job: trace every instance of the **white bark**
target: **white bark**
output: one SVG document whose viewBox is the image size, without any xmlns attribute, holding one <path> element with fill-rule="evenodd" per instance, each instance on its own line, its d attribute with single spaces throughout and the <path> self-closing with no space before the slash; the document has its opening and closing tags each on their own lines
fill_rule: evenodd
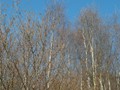
<svg viewBox="0 0 120 90">
<path fill-rule="evenodd" d="M 88 60 L 87 56 L 88 56 L 87 50 L 87 46 L 86 41 L 84 34 L 84 29 L 82 33 L 84 48 L 85 48 L 85 57 L 86 55 L 85 60 L 86 65 L 87 73 L 86 71 L 87 76 L 87 80 L 88 88 L 89 90 L 91 88 L 90 83 L 90 78 L 88 74 Z"/>
<path fill-rule="evenodd" d="M 106 85 L 104 85 L 104 90 L 106 90 Z"/>
<path fill-rule="evenodd" d="M 94 90 L 96 90 L 96 75 L 95 77 L 96 73 L 96 65 L 94 57 L 94 53 L 93 44 L 93 37 L 90 43 L 89 41 L 90 45 L 90 48 L 92 61 L 93 74 L 93 80 L 94 86 Z"/>
<path fill-rule="evenodd" d="M 24 73 L 24 78 L 25 90 L 28 90 L 27 81 L 27 77 Z"/>
<path fill-rule="evenodd" d="M 103 80 L 102 82 L 102 76 L 100 72 L 100 80 L 99 78 L 100 86 L 100 90 L 103 90 L 103 82 L 102 84 Z"/>
<path fill-rule="evenodd" d="M 120 72 L 117 74 L 116 72 L 116 76 L 117 86 L 117 90 L 120 90 L 120 86 L 119 88 L 120 84 L 120 78 L 119 80 L 120 76 Z"/>
<path fill-rule="evenodd" d="M 109 90 L 111 90 L 111 84 L 110 79 L 108 74 L 108 86 Z"/>
<path fill-rule="evenodd" d="M 117 79 L 117 90 L 119 90 L 119 79 Z"/>
<path fill-rule="evenodd" d="M 52 32 L 51 39 L 50 44 L 51 44 L 50 48 L 50 52 L 49 57 L 48 65 L 47 78 L 48 78 L 47 89 L 49 89 L 50 85 L 50 76 L 51 68 L 52 62 L 51 64 L 52 58 L 52 52 L 53 44 L 53 40 L 54 36 L 53 35 L 53 30 Z"/>
<path fill-rule="evenodd" d="M 81 82 L 80 89 L 83 90 L 83 85 L 82 74 L 82 66 L 81 68 L 81 74 L 80 79 L 81 81 L 80 84 Z"/>
<path fill-rule="evenodd" d="M 68 52 L 68 68 L 69 66 L 68 74 L 70 74 L 70 67 L 71 63 L 70 60 L 70 56 Z"/>
</svg>

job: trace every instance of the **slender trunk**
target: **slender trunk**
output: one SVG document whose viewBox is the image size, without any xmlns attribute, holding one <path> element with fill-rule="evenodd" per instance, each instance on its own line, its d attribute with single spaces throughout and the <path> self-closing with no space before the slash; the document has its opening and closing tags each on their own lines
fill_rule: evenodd
<svg viewBox="0 0 120 90">
<path fill-rule="evenodd" d="M 111 84 L 109 76 L 109 73 L 108 76 L 108 86 L 109 90 L 111 90 Z"/>
<path fill-rule="evenodd" d="M 25 90 L 28 90 L 27 79 L 27 75 L 24 75 L 24 80 L 25 86 Z"/>
<path fill-rule="evenodd" d="M 80 84 L 81 82 L 80 89 L 83 90 L 83 85 L 82 74 L 82 66 L 81 68 L 81 72 L 80 81 L 81 81 Z"/>
<path fill-rule="evenodd" d="M 52 62 L 51 64 L 52 58 L 52 54 L 53 42 L 53 32 L 52 30 L 51 40 L 50 44 L 51 42 L 50 51 L 50 52 L 48 64 L 48 68 L 47 75 L 48 81 L 47 86 L 47 90 L 49 90 L 50 84 L 50 76 L 51 68 Z"/>
<path fill-rule="evenodd" d="M 70 60 L 70 56 L 68 52 L 68 69 L 69 67 L 68 73 L 70 76 L 70 67 L 71 63 Z"/>
<path fill-rule="evenodd" d="M 102 74 L 100 72 L 100 80 L 99 78 L 100 86 L 100 90 L 103 90 L 103 86 L 102 79 Z"/>
<path fill-rule="evenodd" d="M 90 44 L 90 49 L 91 53 L 92 63 L 93 74 L 93 78 L 94 90 L 96 90 L 96 75 L 95 77 L 96 73 L 96 63 L 94 58 L 94 54 L 93 43 L 93 39 L 92 37 L 92 42 Z"/>
<path fill-rule="evenodd" d="M 117 86 L 117 90 L 119 90 L 120 88 L 120 78 L 119 80 L 120 76 L 120 72 L 117 74 L 116 72 L 116 76 Z"/>
<path fill-rule="evenodd" d="M 104 90 L 106 90 L 106 85 L 104 85 Z"/>
<path fill-rule="evenodd" d="M 86 41 L 84 34 L 84 30 L 83 29 L 82 38 L 83 36 L 83 40 L 85 51 L 85 62 L 87 71 L 86 72 L 87 78 L 88 90 L 90 90 L 91 86 L 90 85 L 90 78 L 88 74 L 88 60 L 87 56 L 88 56 L 87 50 L 87 46 Z"/>
<path fill-rule="evenodd" d="M 28 58 L 28 56 L 24 53 L 25 56 L 23 56 L 24 58 L 24 77 L 23 75 L 24 79 L 25 90 L 28 90 L 28 61 L 26 61 L 26 56 Z M 30 59 L 28 59 L 28 60 L 29 60 Z"/>
</svg>

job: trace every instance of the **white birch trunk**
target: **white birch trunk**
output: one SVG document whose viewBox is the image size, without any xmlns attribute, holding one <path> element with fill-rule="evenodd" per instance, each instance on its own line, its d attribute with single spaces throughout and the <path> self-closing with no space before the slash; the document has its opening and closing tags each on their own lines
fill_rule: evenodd
<svg viewBox="0 0 120 90">
<path fill-rule="evenodd" d="M 104 90 L 106 90 L 106 85 L 104 85 Z"/>
<path fill-rule="evenodd" d="M 51 46 L 50 47 L 50 51 L 49 58 L 48 65 L 47 78 L 48 78 L 47 89 L 48 90 L 50 86 L 50 78 L 51 68 L 52 62 L 51 64 L 52 58 L 52 54 L 53 42 L 53 37 L 54 39 L 53 34 L 53 30 L 52 32 L 50 44 Z"/>
<path fill-rule="evenodd" d="M 70 59 L 70 55 L 68 53 L 68 65 L 69 69 L 68 73 L 70 76 L 70 66 L 71 64 Z"/>
<path fill-rule="evenodd" d="M 80 89 L 83 90 L 83 85 L 82 74 L 82 66 L 81 68 L 81 74 L 80 78 L 81 82 L 80 81 L 81 85 L 80 83 Z"/>
<path fill-rule="evenodd" d="M 100 72 L 100 80 L 99 78 L 100 86 L 100 90 L 103 90 L 103 82 L 102 84 L 103 80 L 102 82 L 102 76 Z"/>
<path fill-rule="evenodd" d="M 28 90 L 27 81 L 27 77 L 24 73 L 24 78 L 25 90 Z"/>
<path fill-rule="evenodd" d="M 90 78 L 88 74 L 88 60 L 87 55 L 88 57 L 87 49 L 87 45 L 85 39 L 86 41 L 84 34 L 84 29 L 82 33 L 82 34 L 84 46 L 85 50 L 85 56 L 86 54 L 85 59 L 85 60 L 87 72 L 86 71 L 87 79 L 88 89 L 90 90 L 91 86 L 90 85 Z"/>
<path fill-rule="evenodd" d="M 119 72 L 117 84 L 118 86 L 118 90 L 120 90 L 120 72 Z"/>
<path fill-rule="evenodd" d="M 90 48 L 92 61 L 93 74 L 93 80 L 94 86 L 94 90 L 96 90 L 96 75 L 95 77 L 96 73 L 96 65 L 94 57 L 94 53 L 93 44 L 93 39 L 92 37 L 92 42 L 90 43 L 89 41 L 90 45 Z"/>
<path fill-rule="evenodd" d="M 117 86 L 117 90 L 120 90 L 120 86 L 119 88 L 120 84 L 120 78 L 119 80 L 120 76 L 120 72 L 117 74 L 116 72 L 116 76 Z"/>
<path fill-rule="evenodd" d="M 111 84 L 110 79 L 108 74 L 108 86 L 109 90 L 111 90 Z"/>
</svg>

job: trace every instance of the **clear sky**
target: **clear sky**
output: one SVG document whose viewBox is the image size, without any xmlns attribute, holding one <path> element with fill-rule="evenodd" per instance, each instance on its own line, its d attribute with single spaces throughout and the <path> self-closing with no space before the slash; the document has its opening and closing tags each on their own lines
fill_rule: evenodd
<svg viewBox="0 0 120 90">
<path fill-rule="evenodd" d="M 120 12 L 120 0 L 64 0 L 64 4 L 66 9 L 65 12 L 66 10 L 66 16 L 72 21 L 76 19 L 76 18 L 79 14 L 80 10 L 86 7 L 93 6 L 98 10 L 101 16 L 113 15 L 111 14 L 117 11 L 119 14 Z M 39 13 L 44 13 L 46 5 L 48 4 L 47 1 L 48 0 L 22 0 L 22 3 L 20 5 L 21 8 L 26 10 L 36 12 L 34 13 L 41 12 Z M 15 1 L 13 0 L 0 0 L 0 3 L 4 3 L 4 5 L 8 4 L 8 12 L 10 13 L 12 11 L 11 7 L 12 1 Z"/>
</svg>

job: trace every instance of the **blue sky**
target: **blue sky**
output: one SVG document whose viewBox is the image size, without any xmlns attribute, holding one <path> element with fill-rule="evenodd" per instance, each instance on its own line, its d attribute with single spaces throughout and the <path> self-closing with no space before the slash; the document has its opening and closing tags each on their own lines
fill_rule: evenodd
<svg viewBox="0 0 120 90">
<path fill-rule="evenodd" d="M 76 20 L 78 15 L 79 15 L 81 9 L 83 9 L 83 8 L 92 6 L 96 8 L 99 12 L 101 16 L 108 16 L 113 14 L 111 13 L 115 13 L 117 11 L 119 14 L 120 12 L 120 0 L 64 0 L 65 10 L 66 8 L 65 12 L 66 10 L 66 16 L 72 21 Z M 46 5 L 48 4 L 47 1 L 48 0 L 22 0 L 22 3 L 20 5 L 21 9 L 24 9 L 28 11 L 32 11 L 36 13 L 38 12 L 43 13 L 44 13 Z M 8 3 L 8 12 L 11 13 L 13 11 L 11 7 L 12 3 L 13 0 L 0 0 L 0 3 L 4 3 L 2 4 L 7 5 Z"/>
</svg>

